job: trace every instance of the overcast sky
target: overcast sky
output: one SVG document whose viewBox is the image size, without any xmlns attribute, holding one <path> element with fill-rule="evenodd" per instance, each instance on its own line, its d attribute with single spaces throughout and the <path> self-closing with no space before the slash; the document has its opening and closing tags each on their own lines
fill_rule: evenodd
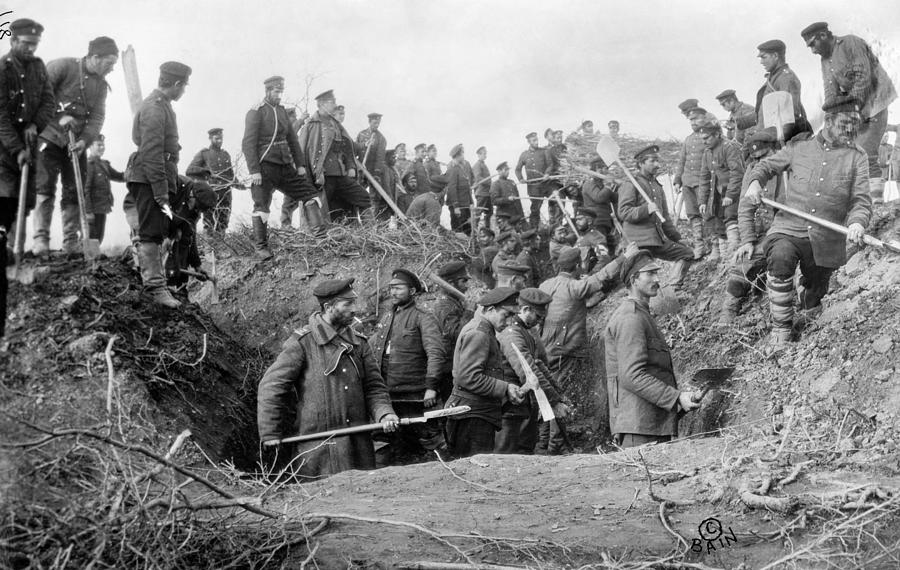
<svg viewBox="0 0 900 570">
<path fill-rule="evenodd" d="M 194 69 L 186 95 L 175 106 L 183 150 L 179 169 L 183 172 L 195 152 L 207 144 L 206 129 L 217 126 L 225 128 L 225 147 L 235 155 L 239 150 L 245 112 L 263 97 L 262 79 L 278 73 L 287 79 L 285 100 L 299 104 L 305 95 L 305 77 L 316 76 L 310 96 L 331 88 L 347 110 L 346 128 L 354 135 L 366 126 L 366 113 L 383 112 L 382 130 L 391 148 L 397 142 L 438 144 L 440 160 L 447 161 L 450 147 L 462 141 L 472 161 L 477 146 L 488 146 L 490 167 L 504 160 L 515 161 L 525 146 L 524 134 L 552 127 L 571 132 L 587 117 L 604 130 L 608 119 L 620 120 L 623 132 L 661 138 L 686 136 L 689 128 L 675 105 L 691 96 L 722 118 L 723 113 L 713 96 L 730 87 L 752 105 L 764 73 L 756 57 L 758 44 L 774 37 L 787 42 L 787 60 L 803 82 L 803 103 L 812 115 L 821 103 L 821 81 L 818 60 L 804 45 L 798 32 L 812 21 L 827 20 L 836 34 L 854 33 L 873 43 L 896 84 L 900 75 L 900 11 L 896 0 L 849 2 L 845 0 L 743 2 L 647 0 L 637 2 L 516 0 L 471 2 L 436 0 L 341 0 L 240 2 L 233 0 L 168 1 L 44 0 L 0 3 L 9 20 L 29 16 L 46 27 L 38 53 L 46 62 L 57 57 L 85 55 L 89 40 L 99 35 L 113 36 L 121 49 L 134 45 L 144 96 L 155 86 L 160 62 L 178 59 Z M 122 169 L 134 145 L 130 141 L 131 117 L 120 63 L 111 75 L 106 119 L 107 159 Z M 124 185 L 114 188 L 117 199 L 109 242 L 127 241 L 120 208 Z M 241 192 L 238 209 L 249 214 L 249 199 Z M 891 123 L 900 122 L 900 105 L 891 107 Z M 59 244 L 59 221 L 54 219 L 54 242 Z"/>
</svg>

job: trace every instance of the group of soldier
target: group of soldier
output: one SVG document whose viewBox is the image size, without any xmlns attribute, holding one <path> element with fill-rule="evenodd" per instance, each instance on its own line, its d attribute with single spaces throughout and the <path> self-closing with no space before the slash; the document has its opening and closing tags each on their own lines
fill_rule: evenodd
<svg viewBox="0 0 900 570">
<path fill-rule="evenodd" d="M 800 100 L 800 82 L 785 63 L 785 43 L 774 39 L 758 46 L 767 77 L 754 106 L 742 103 L 732 89 L 716 96 L 730 117 L 723 124 L 691 98 L 678 105 L 694 131 L 684 142 L 673 183 L 689 219 L 693 248 L 683 241 L 659 180 L 660 150 L 653 144 L 634 153 L 635 173 L 620 184 L 598 156 L 589 156 L 591 174 L 579 188 L 564 184 L 561 169 L 596 138 L 589 120 L 563 142 L 562 132 L 547 128 L 544 148 L 533 131 L 514 169 L 502 161 L 491 175 L 484 146 L 471 166 L 462 145 L 453 146 L 445 172 L 432 145 L 418 144 L 410 161 L 402 144 L 389 151 L 380 130 L 381 114 L 370 113 L 368 128 L 351 138 L 332 90 L 316 96 L 316 112 L 298 117 L 281 105 L 285 79 L 277 76 L 264 80 L 265 98 L 247 113 L 242 148 L 251 181 L 253 241 L 259 258 L 269 259 L 268 222 L 274 189 L 286 195 L 281 218 L 288 223 L 295 208 L 312 234 L 322 234 L 329 223 L 351 215 L 365 221 L 401 212 L 439 227 L 443 206 L 448 206 L 452 231 L 475 233 L 480 248 L 474 259 L 449 262 L 436 272 L 440 285 L 436 305 L 429 311 L 415 300 L 425 289 L 420 277 L 403 267 L 394 270 L 389 284 L 392 306 L 368 340 L 352 328 L 356 312 L 353 279 L 324 280 L 312 290 L 321 308 L 291 337 L 258 386 L 258 425 L 262 442 L 365 423 L 369 417 L 383 424 L 382 435 L 357 434 L 321 443 L 275 446 L 283 463 L 307 477 L 384 464 L 410 446 L 460 457 L 477 453 L 560 453 L 566 445 L 565 419 L 592 389 L 586 312 L 620 284 L 629 292 L 603 330 L 612 434 L 622 447 L 666 441 L 677 435 L 677 414 L 697 408 L 696 394 L 678 389 L 669 349 L 648 307 L 661 288 L 659 259 L 674 262 L 669 282 L 680 286 L 691 264 L 705 256 L 732 262 L 720 323 L 731 324 L 753 287 L 767 291 L 773 320 L 772 341 L 781 345 L 817 315 L 832 272 L 845 262 L 847 242 L 860 244 L 872 210 L 884 193 L 877 149 L 887 126 L 887 108 L 897 94 L 868 44 L 854 36 L 834 36 L 823 22 L 802 30 L 803 41 L 821 58 L 825 92 L 825 126 L 813 135 Z M 81 162 L 91 192 L 85 196 L 92 236 L 102 240 L 105 215 L 110 212 L 109 180 L 125 180 L 128 190 L 125 208 L 146 293 L 158 304 L 176 308 L 163 262 L 165 242 L 182 248 L 169 258 L 203 276 L 194 236 L 201 212 L 210 231 L 224 231 L 229 224 L 231 188 L 238 186 L 230 156 L 222 148 L 223 129 L 210 129 L 210 146 L 198 152 L 183 177 L 177 172 L 180 149 L 173 105 L 185 92 L 192 69 L 179 61 L 161 64 L 157 88 L 138 106 L 131 135 L 136 148 L 123 175 L 102 160 L 106 76 L 118 60 L 118 49 L 110 37 L 91 40 L 87 56 L 43 63 L 34 55 L 43 27 L 25 19 L 11 23 L 11 51 L 0 60 L 0 231 L 11 234 L 24 170 L 36 162 L 35 255 L 46 255 L 57 178 L 62 176 L 64 249 L 77 253 L 79 201 L 73 159 Z M 848 227 L 846 237 L 761 202 L 762 197 Z M 773 126 L 766 116 L 767 94 L 788 93 L 793 116 Z M 399 419 L 444 406 L 464 409 L 443 423 L 401 424 Z M 553 408 L 554 421 L 541 421 L 528 379 L 533 372 Z M 488 287 L 474 310 L 465 303 L 471 272 Z M 542 247 L 541 207 L 545 201 L 551 222 L 548 248 Z M 511 170 L 526 188 L 531 210 L 526 215 Z M 799 316 L 794 314 L 794 274 L 800 266 Z M 35 173 L 26 178 L 29 211 L 34 205 Z M 573 221 L 562 203 L 563 195 L 577 202 Z M 610 134 L 617 137 L 618 122 L 609 122 Z"/>
</svg>

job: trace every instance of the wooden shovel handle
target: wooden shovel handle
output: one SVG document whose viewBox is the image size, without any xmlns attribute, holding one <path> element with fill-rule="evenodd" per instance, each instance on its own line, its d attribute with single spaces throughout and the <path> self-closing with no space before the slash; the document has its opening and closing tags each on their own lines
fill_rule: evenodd
<svg viewBox="0 0 900 570">
<path fill-rule="evenodd" d="M 628 168 L 622 163 L 620 159 L 616 159 L 616 163 L 620 166 L 636 189 L 648 204 L 652 203 L 655 204 L 650 198 L 633 176 Z M 665 218 L 661 211 L 658 209 L 654 212 L 661 222 L 665 222 Z"/>
</svg>

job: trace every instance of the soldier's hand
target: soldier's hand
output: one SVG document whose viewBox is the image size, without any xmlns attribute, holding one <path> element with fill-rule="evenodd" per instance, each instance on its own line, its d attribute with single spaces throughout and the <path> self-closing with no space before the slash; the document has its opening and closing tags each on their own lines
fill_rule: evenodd
<svg viewBox="0 0 900 570">
<path fill-rule="evenodd" d="M 725 207 L 731 206 L 733 204 L 733 200 L 729 197 L 725 196 L 722 200 L 722 206 Z"/>
<path fill-rule="evenodd" d="M 861 224 L 857 223 L 852 223 L 848 228 L 847 240 L 861 246 L 864 242 L 863 237 L 865 233 L 865 228 Z"/>
<path fill-rule="evenodd" d="M 168 203 L 161 205 L 161 209 L 164 214 L 169 220 L 173 220 L 173 213 L 171 207 Z"/>
<path fill-rule="evenodd" d="M 736 263 L 749 259 L 753 252 L 754 248 L 753 244 L 743 244 L 736 250 L 733 256 L 732 261 Z"/>
<path fill-rule="evenodd" d="M 676 193 L 678 193 L 682 192 L 682 184 L 679 182 L 675 182 L 674 184 L 673 182 L 673 187 Z"/>
<path fill-rule="evenodd" d="M 26 165 L 24 164 L 30 163 L 31 156 L 27 149 L 23 149 L 18 153 L 16 158 L 18 166 L 19 166 L 20 170 Z"/>
<path fill-rule="evenodd" d="M 453 212 L 454 210 L 455 215 L 459 216 L 463 215 L 462 214 L 461 208 L 457 207 L 453 207 Z"/>
<path fill-rule="evenodd" d="M 705 215 L 707 208 L 706 204 L 700 204 L 698 208 L 699 212 L 701 216 L 705 216 Z"/>
<path fill-rule="evenodd" d="M 437 391 L 430 389 L 426 389 L 424 396 L 424 407 L 427 408 L 433 407 L 437 402 L 438 395 Z"/>
<path fill-rule="evenodd" d="M 699 408 L 701 404 L 699 400 L 700 393 L 696 392 L 682 392 L 679 394 L 678 403 L 683 411 L 690 411 Z"/>
<path fill-rule="evenodd" d="M 68 145 L 68 149 L 71 154 L 80 154 L 84 151 L 86 144 L 84 140 L 78 140 L 73 144 L 71 143 Z"/>
<path fill-rule="evenodd" d="M 762 193 L 762 188 L 757 180 L 752 180 L 749 185 L 743 198 L 750 200 L 752 204 L 756 205 L 760 204 L 760 197 Z"/>
<path fill-rule="evenodd" d="M 315 183 L 317 186 L 321 187 L 324 185 L 325 177 L 324 179 L 324 174 L 320 174 L 322 175 L 317 176 Z"/>
<path fill-rule="evenodd" d="M 558 402 L 553 408 L 554 415 L 559 419 L 564 419 L 571 413 L 571 409 L 568 405 L 563 402 Z"/>
<path fill-rule="evenodd" d="M 357 174 L 356 171 L 356 169 L 352 168 L 351 167 L 348 171 L 348 172 L 347 176 L 351 178 L 355 178 Z"/>
<path fill-rule="evenodd" d="M 510 402 L 514 404 L 521 404 L 524 400 L 524 394 L 519 386 L 512 384 L 508 384 L 507 391 L 507 396 Z"/>
<path fill-rule="evenodd" d="M 650 216 L 654 216 L 658 211 L 659 213 L 660 209 L 654 202 L 651 202 L 647 204 L 648 210 L 648 215 Z"/>
<path fill-rule="evenodd" d="M 261 173 L 251 173 L 250 177 L 251 179 L 251 184 L 256 186 L 261 185 L 262 181 L 262 178 Z"/>
<path fill-rule="evenodd" d="M 639 250 L 639 246 L 634 242 L 629 242 L 624 252 L 624 256 L 627 258 L 632 258 L 638 254 Z"/>
<path fill-rule="evenodd" d="M 391 413 L 384 416 L 381 421 L 383 431 L 387 433 L 393 432 L 397 431 L 399 424 L 399 417 L 395 414 Z"/>
<path fill-rule="evenodd" d="M 24 133 L 24 138 L 26 146 L 34 147 L 37 141 L 38 134 L 36 125 L 32 123 L 25 128 Z"/>
<path fill-rule="evenodd" d="M 298 175 L 302 177 L 305 177 L 307 172 L 305 168 L 306 167 L 300 166 L 297 170 Z"/>
</svg>

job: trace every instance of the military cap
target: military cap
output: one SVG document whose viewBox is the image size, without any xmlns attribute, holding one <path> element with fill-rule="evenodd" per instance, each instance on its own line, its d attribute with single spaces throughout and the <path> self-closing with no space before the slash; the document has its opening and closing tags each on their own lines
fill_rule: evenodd
<svg viewBox="0 0 900 570">
<path fill-rule="evenodd" d="M 568 246 L 564 246 L 560 251 L 558 259 L 558 265 L 562 268 L 572 268 L 577 263 L 581 261 L 581 253 L 579 249 Z"/>
<path fill-rule="evenodd" d="M 435 144 L 429 144 L 426 150 L 428 151 L 437 150 L 437 148 Z"/>
<path fill-rule="evenodd" d="M 508 169 L 509 167 L 508 163 L 505 161 L 497 165 L 496 170 L 499 171 L 504 169 Z"/>
<path fill-rule="evenodd" d="M 688 99 L 677 105 L 682 112 L 682 113 L 686 115 L 692 110 L 698 106 L 698 99 Z"/>
<path fill-rule="evenodd" d="M 769 40 L 758 45 L 757 48 L 760 52 L 766 52 L 785 53 L 786 49 L 785 43 L 781 40 L 773 39 L 774 40 Z"/>
<path fill-rule="evenodd" d="M 777 141 L 777 134 L 774 126 L 756 131 L 749 136 L 745 142 L 745 146 L 751 152 L 768 147 L 774 147 Z"/>
<path fill-rule="evenodd" d="M 645 250 L 640 250 L 637 254 L 630 258 L 625 257 L 620 269 L 620 278 L 623 283 L 629 286 L 631 277 L 640 272 L 652 271 L 661 269 L 649 252 Z"/>
<path fill-rule="evenodd" d="M 482 153 L 483 152 L 487 150 L 486 147 L 482 146 L 476 150 L 476 154 Z"/>
<path fill-rule="evenodd" d="M 283 77 L 275 75 L 265 79 L 263 83 L 266 88 L 284 88 L 284 83 L 285 81 Z"/>
<path fill-rule="evenodd" d="M 518 291 L 513 288 L 507 287 L 499 287 L 484 293 L 477 303 L 484 307 L 506 307 L 515 308 L 518 295 Z"/>
<path fill-rule="evenodd" d="M 14 20 L 9 26 L 9 31 L 13 37 L 22 38 L 31 37 L 40 38 L 44 30 L 43 26 L 34 20 L 26 18 Z"/>
<path fill-rule="evenodd" d="M 358 296 L 351 287 L 356 278 L 349 278 L 347 279 L 334 279 L 326 280 L 318 284 L 313 290 L 313 295 L 321 302 L 328 301 L 334 299 L 352 299 Z"/>
<path fill-rule="evenodd" d="M 722 129 L 719 122 L 715 120 L 705 120 L 699 127 L 699 132 L 707 134 L 711 134 L 720 133 Z"/>
<path fill-rule="evenodd" d="M 89 42 L 88 53 L 89 56 L 95 55 L 99 56 L 118 55 L 119 53 L 118 47 L 113 39 L 105 36 L 100 36 Z"/>
<path fill-rule="evenodd" d="M 591 120 L 583 120 L 581 124 L 581 126 L 582 128 L 589 125 L 592 126 L 593 126 L 593 121 Z"/>
<path fill-rule="evenodd" d="M 461 154 L 464 150 L 464 149 L 462 144 L 455 144 L 451 149 L 449 154 L 451 158 L 455 158 Z"/>
<path fill-rule="evenodd" d="M 417 276 L 412 272 L 404 268 L 395 268 L 392 273 L 392 278 L 389 283 L 389 286 L 394 285 L 406 285 L 420 292 L 424 290 L 421 282 Z"/>
<path fill-rule="evenodd" d="M 507 261 L 503 262 L 498 262 L 496 269 L 497 276 L 507 276 L 505 277 L 521 275 L 527 275 L 531 268 L 529 266 L 520 264 L 514 261 Z"/>
<path fill-rule="evenodd" d="M 608 121 L 608 126 L 610 126 L 614 125 L 619 126 L 619 121 L 615 120 L 612 120 Z"/>
<path fill-rule="evenodd" d="M 468 279 L 469 277 L 465 262 L 461 261 L 452 261 L 443 265 L 437 270 L 436 274 L 443 279 L 448 281 L 452 281 L 460 279 Z"/>
<path fill-rule="evenodd" d="M 593 218 L 597 218 L 597 213 L 593 210 L 585 207 L 577 208 L 575 215 L 577 217 L 581 216 L 585 216 Z"/>
<path fill-rule="evenodd" d="M 822 110 L 827 114 L 842 112 L 861 112 L 862 104 L 858 98 L 852 95 L 846 95 L 844 96 L 835 96 L 826 101 L 822 107 Z"/>
<path fill-rule="evenodd" d="M 406 144 L 404 143 L 400 143 L 396 145 L 394 150 L 397 151 L 401 149 L 406 149 Z"/>
<path fill-rule="evenodd" d="M 721 101 L 729 98 L 736 97 L 736 93 L 734 89 L 727 89 L 722 92 L 715 97 L 717 100 Z"/>
<path fill-rule="evenodd" d="M 208 183 L 201 180 L 195 180 L 192 185 L 191 193 L 196 202 L 197 210 L 202 211 L 212 210 L 216 206 L 217 200 L 217 196 Z"/>
<path fill-rule="evenodd" d="M 208 130 L 208 135 L 210 136 L 223 133 L 223 129 L 218 127 L 214 128 L 212 128 Z"/>
<path fill-rule="evenodd" d="M 315 97 L 315 101 L 325 101 L 329 100 L 334 101 L 335 97 L 333 90 L 328 90 L 321 93 Z"/>
<path fill-rule="evenodd" d="M 367 114 L 367 118 L 370 120 L 378 119 L 382 118 L 383 115 L 379 113 L 375 112 Z"/>
<path fill-rule="evenodd" d="M 816 22 L 811 24 L 805 28 L 801 32 L 801 36 L 805 42 L 809 43 L 811 37 L 819 33 L 820 32 L 824 32 L 829 30 L 827 22 Z"/>
<path fill-rule="evenodd" d="M 497 243 L 500 244 L 510 239 L 518 239 L 517 233 L 513 231 L 504 231 L 499 235 L 497 239 Z M 507 217 L 512 217 L 508 214 L 503 213 L 502 216 Z"/>
<path fill-rule="evenodd" d="M 416 145 L 415 144 L 414 150 L 418 151 L 419 150 L 425 150 L 426 148 L 426 144 L 424 143 L 420 143 Z"/>
<path fill-rule="evenodd" d="M 529 306 L 537 308 L 544 308 L 552 301 L 552 297 L 548 294 L 540 289 L 536 288 L 526 288 L 519 291 L 518 302 L 519 306 Z"/>
<path fill-rule="evenodd" d="M 525 135 L 526 140 L 533 138 L 535 138 L 538 136 L 536 132 L 532 131 Z"/>
<path fill-rule="evenodd" d="M 698 106 L 687 112 L 687 115 L 690 116 L 695 114 L 708 115 L 709 113 L 706 109 Z"/>
<path fill-rule="evenodd" d="M 634 159 L 638 162 L 642 162 L 642 159 L 650 155 L 659 153 L 659 148 L 656 144 L 652 144 L 640 150 L 634 155 Z"/>
<path fill-rule="evenodd" d="M 538 234 L 537 230 L 533 229 L 529 229 L 519 234 L 520 239 L 523 240 L 527 240 L 532 238 L 538 235 Z"/>
<path fill-rule="evenodd" d="M 192 70 L 190 67 L 182 63 L 174 61 L 169 61 L 160 65 L 160 72 L 161 76 L 167 76 L 173 79 L 186 81 L 190 77 Z"/>
</svg>

